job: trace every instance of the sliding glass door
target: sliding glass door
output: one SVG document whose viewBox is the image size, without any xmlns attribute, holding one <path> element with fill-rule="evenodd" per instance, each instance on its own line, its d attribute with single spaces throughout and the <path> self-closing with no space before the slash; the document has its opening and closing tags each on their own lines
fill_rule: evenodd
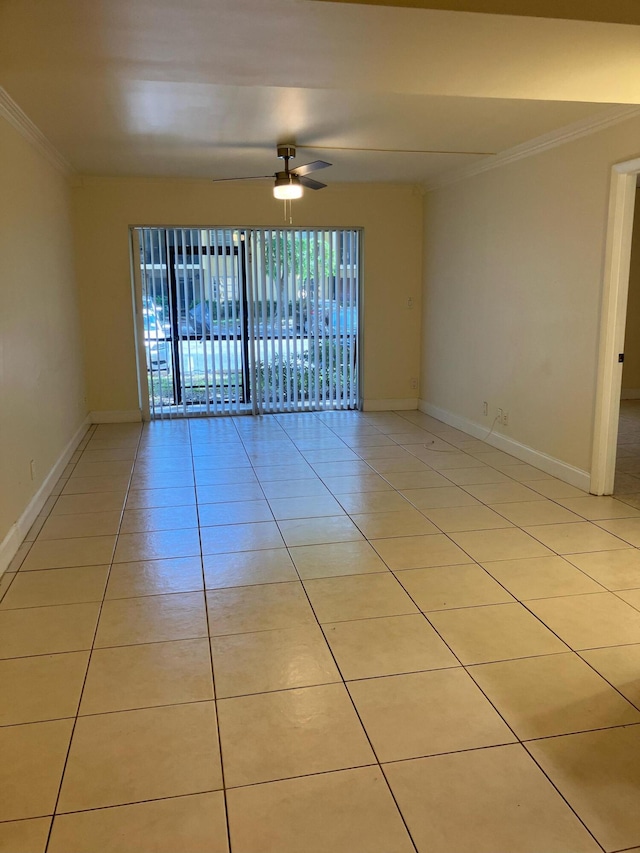
<svg viewBox="0 0 640 853">
<path fill-rule="evenodd" d="M 226 229 L 134 228 L 136 256 L 140 258 L 137 331 L 143 342 L 151 418 L 247 412 L 280 412 L 330 408 L 356 408 L 358 400 L 358 334 L 360 233 L 356 230 L 316 229 Z"/>
</svg>

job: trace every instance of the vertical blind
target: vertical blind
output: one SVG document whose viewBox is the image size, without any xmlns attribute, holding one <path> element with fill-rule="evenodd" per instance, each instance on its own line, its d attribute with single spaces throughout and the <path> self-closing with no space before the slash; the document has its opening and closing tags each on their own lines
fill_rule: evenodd
<svg viewBox="0 0 640 853">
<path fill-rule="evenodd" d="M 360 232 L 353 229 L 293 229 L 136 228 L 134 249 L 140 258 L 141 310 L 150 412 L 152 418 L 250 412 L 257 413 L 356 408 L 358 403 L 358 343 Z"/>
</svg>

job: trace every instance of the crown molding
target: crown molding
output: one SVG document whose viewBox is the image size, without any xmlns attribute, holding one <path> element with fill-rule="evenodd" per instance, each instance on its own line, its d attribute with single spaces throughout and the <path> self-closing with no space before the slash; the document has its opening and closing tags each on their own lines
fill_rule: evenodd
<svg viewBox="0 0 640 853">
<path fill-rule="evenodd" d="M 600 113 L 595 116 L 576 122 L 499 153 L 489 158 L 485 158 L 468 166 L 444 173 L 425 186 L 425 191 L 429 192 L 474 176 L 538 154 L 600 131 L 640 115 L 640 106 L 629 106 L 615 107 Z"/>
<path fill-rule="evenodd" d="M 4 118 L 31 144 L 47 159 L 49 163 L 62 173 L 65 177 L 70 178 L 76 174 L 74 170 L 70 164 L 45 136 L 10 96 L 4 88 L 0 87 L 0 115 Z"/>
</svg>

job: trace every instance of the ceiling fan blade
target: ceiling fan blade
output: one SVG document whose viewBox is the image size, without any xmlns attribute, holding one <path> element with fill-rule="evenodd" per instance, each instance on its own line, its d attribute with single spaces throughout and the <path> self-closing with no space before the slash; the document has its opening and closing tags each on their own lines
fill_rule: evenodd
<svg viewBox="0 0 640 853">
<path fill-rule="evenodd" d="M 333 164 L 322 160 L 317 160 L 310 163 L 302 165 L 291 170 L 291 174 L 295 174 L 301 177 L 313 171 L 329 167 Z"/>
<path fill-rule="evenodd" d="M 228 178 L 212 179 L 210 180 L 213 182 L 242 181 L 243 180 L 256 180 L 263 179 L 272 178 L 276 177 L 272 174 L 273 175 L 249 176 Z"/>
<path fill-rule="evenodd" d="M 322 189 L 328 185 L 304 176 L 299 177 L 300 184 L 309 189 L 316 190 Z"/>
</svg>

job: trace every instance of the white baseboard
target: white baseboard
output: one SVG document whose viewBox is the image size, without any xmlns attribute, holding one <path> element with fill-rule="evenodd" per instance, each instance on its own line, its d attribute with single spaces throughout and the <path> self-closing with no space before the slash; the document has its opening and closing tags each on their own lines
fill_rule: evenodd
<svg viewBox="0 0 640 853">
<path fill-rule="evenodd" d="M 417 398 L 406 398 L 404 399 L 392 399 L 364 400 L 362 404 L 362 410 L 371 412 L 384 411 L 392 411 L 396 410 L 400 411 L 415 410 L 419 407 Z"/>
<path fill-rule="evenodd" d="M 12 526 L 0 545 L 0 576 L 4 573 L 43 507 L 51 491 L 55 485 L 83 437 L 91 424 L 91 417 L 87 416 L 61 453 L 56 462 L 20 517 Z"/>
<path fill-rule="evenodd" d="M 505 452 L 547 473 L 584 491 L 589 493 L 590 483 L 590 473 L 534 449 L 500 433 L 493 433 L 487 437 L 487 427 L 483 425 L 433 405 L 421 399 L 418 406 L 419 410 L 474 437 L 485 441 L 489 445 Z"/>
<path fill-rule="evenodd" d="M 640 389 L 629 389 L 621 388 L 621 400 L 631 400 L 640 399 Z"/>
<path fill-rule="evenodd" d="M 127 423 L 140 422 L 142 419 L 142 414 L 140 410 L 107 410 L 105 411 L 93 411 L 90 413 L 91 423 L 97 424 L 104 423 Z"/>
</svg>

